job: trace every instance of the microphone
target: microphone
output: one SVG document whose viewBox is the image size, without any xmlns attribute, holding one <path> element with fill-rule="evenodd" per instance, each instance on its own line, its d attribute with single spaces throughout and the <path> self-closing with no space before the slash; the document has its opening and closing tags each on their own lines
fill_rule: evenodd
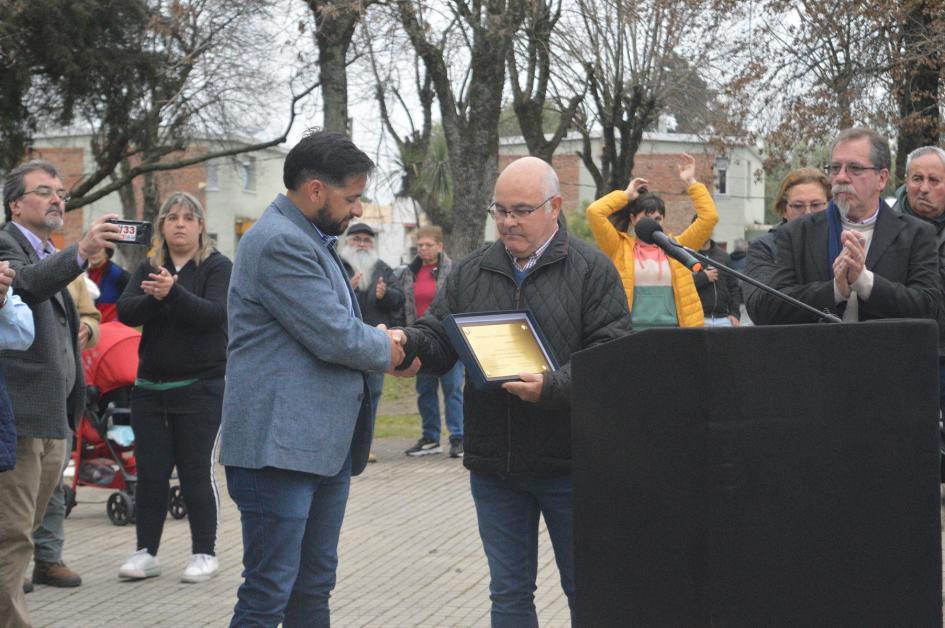
<svg viewBox="0 0 945 628">
<path fill-rule="evenodd" d="M 682 264 L 694 273 L 702 270 L 702 264 L 694 257 L 680 244 L 663 232 L 661 225 L 655 219 L 644 217 L 635 225 L 634 230 L 637 237 L 645 243 L 658 245 L 666 254 Z"/>
</svg>

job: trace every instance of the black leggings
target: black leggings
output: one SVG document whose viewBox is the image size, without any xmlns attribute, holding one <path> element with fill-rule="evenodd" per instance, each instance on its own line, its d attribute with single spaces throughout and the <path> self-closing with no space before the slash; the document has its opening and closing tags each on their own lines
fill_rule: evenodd
<svg viewBox="0 0 945 628">
<path fill-rule="evenodd" d="M 217 486 L 213 471 L 212 452 L 221 421 L 223 382 L 222 378 L 218 380 L 202 380 L 186 387 L 165 391 L 135 389 L 132 404 L 132 425 L 135 433 L 138 482 L 136 492 L 136 517 L 137 549 L 146 549 L 153 555 L 157 554 L 168 509 L 169 481 L 173 468 L 177 467 L 183 500 L 187 509 L 192 539 L 192 553 L 214 555 L 219 501 Z"/>
</svg>

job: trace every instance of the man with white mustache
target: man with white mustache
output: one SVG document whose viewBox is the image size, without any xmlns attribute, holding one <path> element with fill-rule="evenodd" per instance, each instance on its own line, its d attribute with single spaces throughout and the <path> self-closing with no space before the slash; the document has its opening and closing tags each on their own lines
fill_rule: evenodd
<svg viewBox="0 0 945 628">
<path fill-rule="evenodd" d="M 88 259 L 120 239 L 118 226 L 104 221 L 119 217 L 111 213 L 95 221 L 80 241 L 58 252 L 50 240 L 52 233 L 63 225 L 67 195 L 60 175 L 50 162 L 35 160 L 12 169 L 4 179 L 3 198 L 6 222 L 0 233 L 0 256 L 16 273 L 12 287 L 33 312 L 36 339 L 26 351 L 0 351 L 0 360 L 10 396 L 17 435 L 16 467 L 0 475 L 0 495 L 4 496 L 0 514 L 0 623 L 4 626 L 29 626 L 30 622 L 23 591 L 23 577 L 32 553 L 31 531 L 42 521 L 46 507 L 63 471 L 71 437 L 70 423 L 74 426 L 84 409 L 85 385 L 80 357 L 78 312 L 66 286 L 88 266 Z M 60 563 L 39 568 L 48 577 L 53 566 L 53 576 L 76 582 L 77 575 Z"/>
<path fill-rule="evenodd" d="M 941 307 L 942 287 L 934 229 L 924 221 L 895 212 L 880 198 L 888 180 L 891 161 L 888 141 L 870 128 L 856 127 L 839 132 L 831 146 L 830 161 L 825 170 L 831 181 L 833 199 L 826 211 L 808 215 L 783 225 L 777 232 L 776 270 L 771 283 L 774 287 L 820 310 L 833 312 L 847 322 L 884 318 L 936 318 Z M 815 316 L 765 293 L 748 313 L 757 324 L 816 323 Z"/>
</svg>

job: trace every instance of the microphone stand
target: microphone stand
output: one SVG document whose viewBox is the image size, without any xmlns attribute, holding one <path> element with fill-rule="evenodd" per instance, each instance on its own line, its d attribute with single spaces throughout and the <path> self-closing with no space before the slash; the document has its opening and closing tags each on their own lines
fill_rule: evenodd
<svg viewBox="0 0 945 628">
<path fill-rule="evenodd" d="M 842 319 L 831 313 L 819 310 L 761 282 L 722 264 L 700 253 L 673 241 L 674 245 L 684 250 L 701 262 L 706 267 L 710 265 L 736 277 L 741 280 L 781 299 L 818 317 L 821 322 L 842 323 Z"/>
</svg>

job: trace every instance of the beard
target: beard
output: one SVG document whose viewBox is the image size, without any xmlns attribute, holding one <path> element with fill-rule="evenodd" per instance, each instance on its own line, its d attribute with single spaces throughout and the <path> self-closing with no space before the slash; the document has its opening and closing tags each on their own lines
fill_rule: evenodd
<svg viewBox="0 0 945 628">
<path fill-rule="evenodd" d="M 44 223 L 46 227 L 54 231 L 60 229 L 64 225 L 64 220 L 63 216 L 57 213 L 49 213 L 44 216 Z"/>
<path fill-rule="evenodd" d="M 379 258 L 375 249 L 360 249 L 351 247 L 346 244 L 341 250 L 339 254 L 341 258 L 351 266 L 355 273 L 361 273 L 362 277 L 357 288 L 358 291 L 365 292 L 369 289 L 373 282 L 373 272 Z"/>
<path fill-rule="evenodd" d="M 832 186 L 831 192 L 833 201 L 842 214 L 845 216 L 849 213 L 850 205 L 850 196 L 855 196 L 856 192 L 852 185 L 841 184 L 837 184 Z M 837 197 L 842 193 L 845 193 L 842 198 Z"/>
<path fill-rule="evenodd" d="M 313 221 L 324 234 L 332 236 L 339 236 L 343 234 L 347 227 L 351 217 L 349 216 L 339 220 L 332 219 L 334 212 L 330 199 L 326 199 L 325 205 L 317 211 L 315 220 Z"/>
</svg>

